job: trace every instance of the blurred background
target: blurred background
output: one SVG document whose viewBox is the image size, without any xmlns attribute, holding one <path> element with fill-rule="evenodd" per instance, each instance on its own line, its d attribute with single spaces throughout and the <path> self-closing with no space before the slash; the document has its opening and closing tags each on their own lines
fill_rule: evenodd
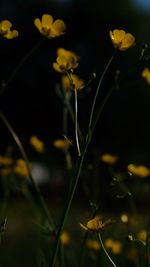
<svg viewBox="0 0 150 267">
<path fill-rule="evenodd" d="M 96 182 L 91 189 L 93 200 L 97 194 L 102 199 L 102 203 L 108 211 L 123 212 L 122 203 L 108 201 L 114 193 L 106 187 L 110 184 L 110 175 L 106 167 L 99 163 L 99 155 L 106 152 L 117 154 L 120 158 L 119 168 L 124 171 L 129 163 L 141 164 L 150 166 L 150 86 L 141 78 L 141 73 L 144 67 L 150 67 L 150 61 L 137 64 L 143 45 L 150 44 L 149 26 L 150 22 L 150 0 L 118 0 L 112 1 L 104 0 L 28 0 L 24 1 L 18 0 L 0 0 L 0 20 L 7 19 L 11 21 L 14 29 L 19 30 L 19 37 L 12 40 L 0 39 L 0 59 L 1 63 L 0 80 L 1 84 L 7 80 L 20 61 L 42 38 L 33 23 L 35 18 L 41 18 L 42 14 L 51 14 L 54 19 L 63 19 L 67 26 L 66 34 L 58 38 L 48 40 L 33 53 L 25 62 L 0 98 L 0 108 L 20 138 L 32 163 L 34 176 L 48 204 L 58 208 L 52 213 L 58 218 L 62 202 L 66 193 L 65 187 L 68 183 L 68 174 L 65 169 L 65 158 L 62 152 L 55 150 L 53 146 L 54 140 L 62 137 L 62 115 L 63 105 L 56 92 L 56 85 L 61 82 L 60 74 L 55 72 L 52 65 L 56 58 L 56 48 L 61 47 L 76 52 L 80 57 L 80 62 L 76 72 L 83 80 L 88 81 L 91 73 L 95 72 L 97 77 L 85 91 L 79 94 L 79 124 L 85 133 L 88 122 L 90 109 L 98 81 L 105 65 L 114 51 L 109 35 L 109 31 L 115 29 L 122 29 L 133 34 L 136 39 L 136 46 L 128 51 L 118 53 L 108 73 L 101 89 L 103 97 L 113 83 L 116 70 L 120 70 L 121 75 L 129 71 L 120 88 L 114 92 L 104 109 L 103 115 L 96 128 L 93 139 L 87 158 L 87 169 L 84 173 L 84 177 L 88 177 L 87 183 L 90 189 L 90 178 L 95 176 L 98 180 L 100 173 L 104 173 L 106 177 L 101 177 L 101 188 L 95 192 Z M 38 256 L 43 254 L 37 247 L 37 233 L 32 221 L 33 209 L 21 196 L 18 189 L 20 185 L 14 185 L 12 180 L 11 196 L 7 216 L 11 218 L 8 222 L 7 238 L 3 242 L 0 257 L 1 266 L 9 266 L 12 262 L 14 267 L 22 266 L 37 266 Z M 13 140 L 2 122 L 0 122 L 0 153 L 4 154 L 7 149 L 14 149 L 13 153 L 17 158 L 20 154 Z M 148 210 L 149 183 L 148 178 L 142 185 L 140 181 L 130 187 L 136 191 L 137 202 L 139 201 L 141 210 Z M 29 137 L 34 134 L 46 143 L 46 153 L 38 156 L 29 145 Z M 78 185 L 81 186 L 78 197 L 75 195 L 75 201 L 79 204 L 86 190 L 84 180 Z M 71 140 L 74 139 L 74 127 L 71 122 L 69 131 Z M 75 225 L 79 220 L 76 216 L 76 205 L 73 212 Z M 81 208 L 80 215 L 84 206 L 89 204 L 85 196 L 85 201 Z M 139 194 L 142 187 L 144 191 L 144 198 Z M 7 249 L 9 257 L 5 254 Z M 128 209 L 127 203 L 124 210 Z"/>
</svg>

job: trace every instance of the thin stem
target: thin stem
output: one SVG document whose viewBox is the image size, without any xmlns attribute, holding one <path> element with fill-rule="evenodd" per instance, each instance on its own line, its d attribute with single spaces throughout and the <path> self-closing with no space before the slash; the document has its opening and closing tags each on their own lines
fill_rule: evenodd
<svg viewBox="0 0 150 267">
<path fill-rule="evenodd" d="M 0 118 L 10 133 L 14 140 L 18 148 L 19 149 L 22 156 L 25 161 L 28 172 L 28 174 L 31 184 L 33 190 L 36 196 L 41 209 L 41 210 L 47 219 L 48 219 L 50 226 L 51 229 L 49 230 L 53 233 L 57 232 L 56 231 L 56 227 L 51 217 L 46 204 L 43 198 L 37 185 L 34 180 L 32 175 L 28 158 L 23 146 L 18 136 L 6 118 L 2 112 L 0 110 Z"/>
<path fill-rule="evenodd" d="M 78 133 L 78 110 L 77 95 L 77 91 L 78 90 L 74 89 L 75 104 L 75 133 L 77 148 L 78 152 L 78 156 L 82 155 L 81 154 L 79 142 Z"/>
<path fill-rule="evenodd" d="M 103 73 L 102 76 L 99 81 L 96 93 L 97 95 L 94 99 L 92 107 L 92 115 L 90 118 L 89 127 L 87 133 L 87 134 L 85 137 L 83 148 L 81 152 L 81 156 L 79 157 L 78 158 L 76 166 L 74 175 L 68 197 L 66 203 L 63 213 L 60 223 L 57 233 L 56 238 L 53 249 L 50 263 L 49 267 L 54 267 L 55 265 L 59 244 L 60 236 L 66 222 L 70 209 L 74 195 L 78 182 L 81 172 L 85 156 L 88 147 L 91 141 L 92 135 L 97 122 L 99 117 L 101 114 L 105 105 L 111 94 L 113 90 L 111 89 L 108 93 L 101 105 L 100 107 L 100 111 L 98 113 L 98 117 L 96 117 L 95 124 L 91 130 L 91 125 L 93 117 L 93 114 L 97 97 L 98 95 L 99 89 L 105 74 L 114 56 L 114 54 L 109 61 L 109 63 L 105 68 Z M 69 72 L 68 75 L 69 79 L 71 79 L 70 81 L 72 81 L 72 79 L 70 77 Z"/>
<path fill-rule="evenodd" d="M 76 188 L 81 172 L 82 168 L 83 162 L 87 148 L 87 143 L 82 154 L 78 159 L 75 174 L 73 178 L 73 179 L 69 193 L 64 210 L 62 217 L 57 234 L 55 242 L 53 249 L 51 261 L 49 266 L 52 267 L 56 266 L 55 265 L 56 258 L 58 250 L 59 244 L 60 236 L 65 225 L 66 221 L 67 218 L 69 213 L 73 198 Z"/>
<path fill-rule="evenodd" d="M 146 238 L 146 266 L 149 267 L 150 267 L 150 256 L 149 258 L 150 252 L 150 248 L 149 250 L 150 242 L 150 221 L 149 221 L 147 226 L 147 230 L 146 233 L 147 231 Z"/>
<path fill-rule="evenodd" d="M 75 118 L 72 107 L 71 106 L 68 100 L 66 103 L 66 105 L 70 114 L 70 116 L 72 120 L 73 124 L 75 122 Z M 81 141 L 82 141 L 83 138 L 81 130 L 78 123 L 77 122 L 78 135 Z"/>
<path fill-rule="evenodd" d="M 106 250 L 102 240 L 100 232 L 98 232 L 98 237 L 103 250 L 109 260 L 114 267 L 118 267 L 116 265 L 111 258 Z"/>
<path fill-rule="evenodd" d="M 79 145 L 78 130 L 78 116 L 77 118 L 78 114 L 78 110 L 77 95 L 77 91 L 74 84 L 72 77 L 72 73 L 68 72 L 67 71 L 67 75 L 70 81 L 71 89 L 73 91 L 74 91 L 75 109 L 75 135 L 76 143 L 78 154 L 78 156 L 81 156 L 80 146 Z"/>
<path fill-rule="evenodd" d="M 106 67 L 105 67 L 103 72 L 100 78 L 97 88 L 94 98 L 91 110 L 90 118 L 89 123 L 89 128 L 90 128 L 92 123 L 94 111 L 96 103 L 96 102 L 99 92 L 103 79 L 112 61 L 115 55 L 117 50 L 115 50 L 115 51 L 111 57 L 106 65 Z"/>
<path fill-rule="evenodd" d="M 79 254 L 79 260 L 78 267 L 81 267 L 82 266 L 83 258 L 85 250 L 85 246 L 87 239 L 89 235 L 89 231 L 86 231 L 84 236 L 83 239 L 81 246 L 81 248 Z M 98 208 L 97 210 L 97 207 L 95 207 L 95 209 L 92 215 L 92 219 L 93 218 L 96 216 Z"/>
<path fill-rule="evenodd" d="M 32 48 L 31 49 L 26 55 L 25 53 L 25 55 L 18 64 L 11 74 L 7 81 L 3 83 L 2 88 L 0 92 L 0 96 L 2 96 L 9 84 L 10 84 L 17 74 L 28 58 L 40 47 L 43 42 L 43 41 L 47 40 L 44 38 L 43 40 L 43 38 Z"/>
</svg>

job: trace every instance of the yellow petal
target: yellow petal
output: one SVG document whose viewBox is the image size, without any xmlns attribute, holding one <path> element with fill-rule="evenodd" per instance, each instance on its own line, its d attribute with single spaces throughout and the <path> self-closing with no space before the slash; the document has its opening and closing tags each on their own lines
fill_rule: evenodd
<svg viewBox="0 0 150 267">
<path fill-rule="evenodd" d="M 124 38 L 120 47 L 121 48 L 119 49 L 123 51 L 129 48 L 130 47 L 132 47 L 135 43 L 135 39 L 133 35 L 129 33 L 127 33 Z"/>
<path fill-rule="evenodd" d="M 7 31 L 9 32 L 5 34 L 4 37 L 8 39 L 12 39 L 18 36 L 19 35 L 18 31 L 14 30 L 12 31 Z"/>
<path fill-rule="evenodd" d="M 88 231 L 88 228 L 84 225 L 80 223 L 80 225 L 84 230 Z"/>
<path fill-rule="evenodd" d="M 60 21 L 59 19 L 55 21 L 52 26 L 51 31 L 51 37 L 59 36 L 60 35 L 64 34 L 65 28 L 66 30 L 66 25 L 65 24 L 61 19 Z"/>
<path fill-rule="evenodd" d="M 120 43 L 123 39 L 125 36 L 125 31 L 123 30 L 119 30 L 117 29 L 113 31 L 114 39 L 114 40 L 116 43 Z"/>
<path fill-rule="evenodd" d="M 12 23 L 11 22 L 7 20 L 3 20 L 1 23 L 1 31 L 5 31 L 3 32 L 10 30 L 10 29 L 12 25 Z"/>
<path fill-rule="evenodd" d="M 62 70 L 58 64 L 57 63 L 53 63 L 53 68 L 58 72 L 62 72 Z"/>
<path fill-rule="evenodd" d="M 41 32 L 42 26 L 41 22 L 39 18 L 37 18 L 34 20 L 34 24 L 39 31 Z"/>
<path fill-rule="evenodd" d="M 53 17 L 51 15 L 45 14 L 42 16 L 42 22 L 41 20 L 42 26 L 43 28 L 50 29 L 53 22 Z"/>
</svg>

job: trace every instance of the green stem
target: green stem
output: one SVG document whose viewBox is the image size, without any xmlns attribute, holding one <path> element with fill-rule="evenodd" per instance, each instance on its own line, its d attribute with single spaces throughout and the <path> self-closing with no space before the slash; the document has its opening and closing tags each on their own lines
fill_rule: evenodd
<svg viewBox="0 0 150 267">
<path fill-rule="evenodd" d="M 103 250 L 105 254 L 111 263 L 114 267 L 118 267 L 116 265 L 111 258 L 106 250 L 102 240 L 100 232 L 98 232 L 98 237 Z"/>
<path fill-rule="evenodd" d="M 60 236 L 66 222 L 70 209 L 74 195 L 82 169 L 83 163 L 87 149 L 90 143 L 92 137 L 93 131 L 91 133 L 91 125 L 93 117 L 93 113 L 94 111 L 95 105 L 100 87 L 101 84 L 105 74 L 108 69 L 109 66 L 113 59 L 114 55 L 113 55 L 106 66 L 99 81 L 96 93 L 96 97 L 94 99 L 92 107 L 92 115 L 90 118 L 89 126 L 87 134 L 85 138 L 83 149 L 81 153 L 81 156 L 78 157 L 77 163 L 74 176 L 72 182 L 68 197 L 64 210 L 60 224 L 56 237 L 55 243 L 53 248 L 52 255 L 50 263 L 50 267 L 54 267 L 59 246 L 59 244 Z M 100 107 L 99 117 L 102 112 L 103 108 L 112 92 L 112 89 L 110 93 L 105 99 L 106 100 L 102 102 L 102 108 Z M 96 122 L 97 124 L 97 119 Z"/>
<path fill-rule="evenodd" d="M 146 233 L 147 231 L 146 238 L 146 266 L 149 267 L 150 267 L 150 248 L 149 250 L 150 242 L 150 221 L 149 221 L 147 226 L 147 230 Z"/>
<path fill-rule="evenodd" d="M 43 198 L 37 185 L 34 180 L 32 175 L 28 158 L 23 146 L 18 136 L 6 118 L 2 112 L 0 110 L 0 118 L 10 133 L 14 140 L 18 148 L 19 149 L 22 156 L 25 161 L 28 172 L 28 174 L 32 188 L 35 194 L 37 200 L 40 206 L 41 210 L 47 219 L 48 219 L 50 226 L 51 229 L 49 230 L 53 233 L 57 232 L 56 231 L 56 227 L 51 217 L 46 204 Z"/>
<path fill-rule="evenodd" d="M 78 266 L 81 267 L 82 265 L 84 254 L 85 250 L 85 246 L 87 239 L 89 235 L 89 231 L 86 231 L 84 236 L 83 239 L 81 246 L 81 248 L 79 254 L 79 261 Z M 94 218 L 96 216 L 98 208 L 96 207 L 98 206 L 95 206 L 94 211 L 91 217 L 92 218 Z"/>
<path fill-rule="evenodd" d="M 106 67 L 105 67 L 103 72 L 100 78 L 97 88 L 94 98 L 91 110 L 90 118 L 89 123 L 89 128 L 91 128 L 91 123 L 92 125 L 94 111 L 96 103 L 96 102 L 99 92 L 103 79 L 112 61 L 113 60 L 117 50 L 115 50 L 115 51 L 111 57 L 106 65 Z"/>
<path fill-rule="evenodd" d="M 50 265 L 48 266 L 52 267 L 56 266 L 55 265 L 56 258 L 58 250 L 59 244 L 60 236 L 65 225 L 66 221 L 67 218 L 69 213 L 73 198 L 76 188 L 81 172 L 82 168 L 83 162 L 87 148 L 88 144 L 86 144 L 84 150 L 82 154 L 78 159 L 75 173 L 71 186 L 64 210 L 60 224 L 57 234 L 55 242 L 53 249 Z"/>
<path fill-rule="evenodd" d="M 79 145 L 78 130 L 78 108 L 77 95 L 77 91 L 78 90 L 74 89 L 75 104 L 75 131 L 76 143 L 78 152 L 78 156 L 81 156 L 80 145 Z"/>
<path fill-rule="evenodd" d="M 75 123 L 75 118 L 72 107 L 71 106 L 68 100 L 66 103 L 66 105 L 70 114 L 70 116 L 72 120 L 73 123 Z M 78 135 L 81 141 L 83 140 L 83 138 L 81 130 L 79 126 L 79 123 L 77 126 L 78 131 Z"/>
<path fill-rule="evenodd" d="M 25 53 L 25 55 L 18 64 L 11 74 L 7 81 L 3 83 L 5 84 L 2 85 L 2 88 L 0 92 L 0 96 L 2 96 L 9 84 L 10 84 L 17 74 L 28 58 L 40 47 L 43 42 L 43 41 L 47 40 L 44 38 L 43 40 L 43 38 L 35 45 L 34 46 L 26 55 Z"/>
</svg>

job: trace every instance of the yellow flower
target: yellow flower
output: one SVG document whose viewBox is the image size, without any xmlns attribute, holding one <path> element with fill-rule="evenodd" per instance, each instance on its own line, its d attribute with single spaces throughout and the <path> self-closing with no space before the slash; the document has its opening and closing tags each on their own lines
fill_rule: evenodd
<svg viewBox="0 0 150 267">
<path fill-rule="evenodd" d="M 8 39 L 12 39 L 18 36 L 19 34 L 17 30 L 15 30 L 11 31 L 12 23 L 8 20 L 2 20 L 0 23 L 0 34 L 4 37 Z"/>
<path fill-rule="evenodd" d="M 64 139 L 59 139 L 55 140 L 53 144 L 55 148 L 59 149 L 63 151 L 64 151 L 68 150 L 70 146 L 70 142 L 68 140 Z"/>
<path fill-rule="evenodd" d="M 150 169 L 145 166 L 141 165 L 139 165 L 129 164 L 127 167 L 128 171 L 132 173 L 134 175 L 135 175 L 139 176 L 143 178 L 144 177 L 146 177 L 150 175 Z"/>
<path fill-rule="evenodd" d="M 22 159 L 18 159 L 16 162 L 16 164 L 14 168 L 14 173 L 20 176 L 26 177 L 26 175 L 27 177 L 29 173 L 28 172 L 27 165 L 26 167 L 26 162 Z"/>
<path fill-rule="evenodd" d="M 31 136 L 30 141 L 30 143 L 34 149 L 38 152 L 42 152 L 40 153 L 44 152 L 44 148 L 45 149 L 43 141 L 42 141 L 36 136 Z"/>
<path fill-rule="evenodd" d="M 0 165 L 9 165 L 13 164 L 13 159 L 10 157 L 0 155 Z"/>
<path fill-rule="evenodd" d="M 142 229 L 144 230 L 139 231 L 137 234 L 137 239 L 142 240 L 142 241 L 146 242 L 146 238 L 147 234 L 146 235 L 146 230 Z"/>
<path fill-rule="evenodd" d="M 70 70 L 72 70 L 78 67 L 78 61 L 79 57 L 75 54 L 77 53 L 71 52 L 73 51 L 66 50 L 63 48 L 58 48 L 57 51 L 57 55 L 56 62 L 53 63 L 53 67 L 56 71 L 65 73 L 66 72 Z"/>
<path fill-rule="evenodd" d="M 145 78 L 145 79 L 149 85 L 150 83 L 150 70 L 148 68 L 144 68 L 144 70 L 142 72 L 142 77 Z"/>
<path fill-rule="evenodd" d="M 84 225 L 80 223 L 80 225 L 83 229 L 87 231 L 98 232 L 101 230 L 104 230 L 106 226 L 112 223 L 113 221 L 110 219 L 106 220 L 108 221 L 103 222 L 100 218 L 99 216 L 95 216 L 94 218 L 88 221 L 86 225 Z"/>
<path fill-rule="evenodd" d="M 47 14 L 43 14 L 41 21 L 39 18 L 37 18 L 34 20 L 34 24 L 38 30 L 39 30 L 42 35 L 48 38 L 52 38 L 57 37 L 65 33 L 66 26 L 63 20 L 58 19 L 54 21 L 52 16 Z"/>
<path fill-rule="evenodd" d="M 3 176 L 7 176 L 12 174 L 13 172 L 12 168 L 5 166 L 4 168 L 0 169 L 0 175 Z"/>
<path fill-rule="evenodd" d="M 100 246 L 101 247 L 99 242 L 97 240 L 91 239 L 87 239 L 86 244 L 87 248 L 91 249 L 95 251 L 96 251 L 100 250 Z"/>
<path fill-rule="evenodd" d="M 67 231 L 63 231 L 60 237 L 60 240 L 63 245 L 68 245 L 70 243 L 71 239 L 69 233 Z"/>
<path fill-rule="evenodd" d="M 116 29 L 112 31 L 109 31 L 109 34 L 114 47 L 122 51 L 124 51 L 131 47 L 135 45 L 135 38 L 132 34 L 128 33 L 127 34 L 124 30 L 120 30 Z"/>
<path fill-rule="evenodd" d="M 76 90 L 80 90 L 82 89 L 84 85 L 84 81 L 77 76 L 78 75 L 73 74 L 72 76 L 72 80 L 74 85 L 74 89 Z M 62 84 L 66 91 L 70 91 L 71 85 L 71 83 L 69 77 L 67 75 L 63 75 L 62 78 Z"/>
<path fill-rule="evenodd" d="M 106 163 L 111 165 L 115 164 L 118 160 L 119 159 L 118 156 L 106 153 L 102 155 L 101 155 L 100 159 L 102 159 L 100 160 Z"/>
<path fill-rule="evenodd" d="M 106 238 L 104 245 L 105 243 L 105 248 L 108 249 L 110 249 L 113 254 L 120 254 L 122 250 L 122 243 L 120 241 L 116 241 L 109 238 L 107 240 Z"/>
</svg>

